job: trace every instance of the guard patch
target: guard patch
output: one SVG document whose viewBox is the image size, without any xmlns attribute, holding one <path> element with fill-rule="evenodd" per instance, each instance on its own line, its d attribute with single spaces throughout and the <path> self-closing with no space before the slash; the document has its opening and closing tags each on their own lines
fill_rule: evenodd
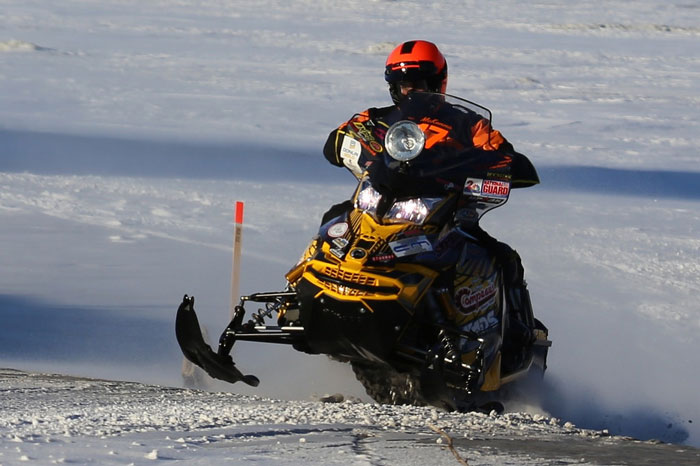
<svg viewBox="0 0 700 466">
<path fill-rule="evenodd" d="M 494 180 L 487 180 L 472 178 L 468 178 L 465 183 L 463 193 L 469 195 L 490 198 L 507 199 L 510 191 L 510 182 Z"/>
</svg>

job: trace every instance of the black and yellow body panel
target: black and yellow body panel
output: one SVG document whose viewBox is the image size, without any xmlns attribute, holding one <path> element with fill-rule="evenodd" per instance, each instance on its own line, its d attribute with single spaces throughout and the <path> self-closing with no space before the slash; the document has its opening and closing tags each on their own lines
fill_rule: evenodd
<svg viewBox="0 0 700 466">
<path fill-rule="evenodd" d="M 381 224 L 371 215 L 355 209 L 321 230 L 321 235 L 313 240 L 299 262 L 285 277 L 297 289 L 301 320 L 311 352 L 334 354 L 350 358 L 391 362 L 399 345 L 416 345 L 416 335 L 434 330 L 414 328 L 419 326 L 431 327 L 434 323 L 425 318 L 425 309 L 429 293 L 433 298 L 430 305 L 439 307 L 447 322 L 466 332 L 475 333 L 489 341 L 484 359 L 482 390 L 497 390 L 501 384 L 500 344 L 502 337 L 501 325 L 503 304 L 499 271 L 494 261 L 482 247 L 473 242 L 466 241 L 454 251 L 448 293 L 436 284 L 444 270 L 428 267 L 414 256 L 396 257 L 389 244 L 400 238 L 429 238 L 433 243 L 437 241 L 438 231 L 433 225 Z M 472 364 L 475 358 L 474 341 L 464 338 L 460 343 L 463 347 L 463 363 Z M 348 226 L 337 230 L 335 239 L 327 234 L 334 224 L 344 224 Z M 387 265 L 375 260 L 392 256 Z M 341 252 L 338 245 L 344 245 Z"/>
</svg>

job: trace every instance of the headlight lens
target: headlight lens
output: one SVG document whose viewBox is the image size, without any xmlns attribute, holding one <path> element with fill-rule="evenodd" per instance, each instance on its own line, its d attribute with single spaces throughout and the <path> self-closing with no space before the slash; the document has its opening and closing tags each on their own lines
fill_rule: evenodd
<svg viewBox="0 0 700 466">
<path fill-rule="evenodd" d="M 366 183 L 361 190 L 358 195 L 355 203 L 355 207 L 372 213 L 376 213 L 377 206 L 381 198 L 381 194 L 380 194 L 368 183 Z"/>
<path fill-rule="evenodd" d="M 384 216 L 384 220 L 390 223 L 408 223 L 423 224 L 431 211 L 441 200 L 440 198 L 414 198 L 395 202 L 389 210 Z"/>
<path fill-rule="evenodd" d="M 391 157 L 398 161 L 404 162 L 409 161 L 418 156 L 423 149 L 425 144 L 425 134 L 416 123 L 407 120 L 403 120 L 396 123 L 389 128 L 385 137 L 385 144 L 387 151 Z"/>
</svg>

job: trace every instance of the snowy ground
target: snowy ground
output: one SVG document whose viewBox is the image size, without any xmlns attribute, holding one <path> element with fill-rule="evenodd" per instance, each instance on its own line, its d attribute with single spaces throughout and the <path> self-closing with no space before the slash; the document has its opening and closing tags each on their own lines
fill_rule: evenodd
<svg viewBox="0 0 700 466">
<path fill-rule="evenodd" d="M 513 413 L 504 415 L 472 413 L 466 414 L 446 414 L 431 408 L 401 407 L 362 403 L 350 400 L 281 401 L 226 393 L 213 393 L 139 384 L 20 372 L 0 368 L 0 399 L 3 403 L 2 426 L 6 432 L 0 446 L 0 461 L 4 464 L 25 464 L 33 462 L 44 464 L 152 464 L 155 460 L 195 465 L 208 465 L 218 463 L 292 464 L 443 465 L 465 464 L 473 465 L 556 465 L 575 464 L 656 465 L 661 464 L 696 465 L 700 459 L 699 449 L 609 436 L 606 432 L 582 430 L 567 422 L 537 414 Z"/>
<path fill-rule="evenodd" d="M 242 292 L 278 289 L 329 205 L 344 199 L 352 189 L 351 176 L 326 164 L 319 152 L 329 130 L 358 110 L 390 101 L 381 77 L 385 56 L 398 41 L 419 37 L 433 40 L 445 51 L 450 67 L 450 92 L 481 102 L 494 111 L 494 124 L 541 169 L 542 186 L 514 192 L 508 205 L 486 216 L 484 227 L 521 253 L 537 314 L 549 327 L 552 340 L 547 390 L 534 412 L 595 431 L 700 446 L 700 376 L 694 368 L 700 367 L 700 172 L 698 168 L 700 81 L 700 7 L 691 1 L 593 2 L 497 2 L 487 9 L 476 2 L 350 1 L 76 1 L 0 0 L 0 316 L 0 367 L 179 386 L 181 357 L 173 335 L 174 312 L 183 293 L 195 294 L 204 323 L 215 336 L 228 318 L 232 203 L 246 201 Z M 315 395 L 338 392 L 368 401 L 346 366 L 253 344 L 235 349 L 240 368 L 261 377 L 260 388 L 214 387 L 286 400 L 307 400 Z M 2 396 L 17 409 L 0 413 L 0 450 L 7 456 L 18 434 L 24 454 L 0 457 L 0 464 L 12 464 L 25 455 L 42 464 L 70 456 L 52 452 L 65 447 L 84 464 L 98 450 L 63 442 L 56 430 L 30 434 L 22 418 L 34 405 L 22 405 L 20 387 L 4 381 Z M 112 458 L 116 465 L 142 461 L 151 450 L 168 448 L 164 437 L 150 437 L 134 450 L 142 429 L 122 426 L 106 444 L 118 443 L 133 456 Z M 218 438 L 207 458 L 227 458 L 233 438 L 251 433 L 223 421 L 191 425 L 200 438 Z M 297 442 L 306 433 L 285 437 L 258 435 L 256 442 L 275 459 L 277 440 L 295 450 L 289 462 L 322 462 Z M 411 443 L 391 428 L 369 464 L 407 462 L 392 445 Z M 234 395 L 176 392 L 202 401 L 180 407 L 193 417 L 209 403 L 257 403 Z M 354 433 L 322 434 L 326 446 L 355 434 L 355 420 L 346 420 Z M 157 427 L 186 439 L 183 425 L 163 421 Z M 514 414 L 515 431 L 531 424 L 533 414 Z M 279 422 L 263 420 L 255 432 L 277 431 Z M 76 435 L 103 435 L 87 422 Z M 493 464 L 492 460 L 470 457 L 470 464 Z M 359 404 L 353 408 L 372 411 L 386 408 Z M 46 397 L 60 397 L 60 390 L 46 389 Z M 317 418 L 309 425 L 338 423 Z M 43 378 L 32 378 L 37 394 Z"/>
</svg>

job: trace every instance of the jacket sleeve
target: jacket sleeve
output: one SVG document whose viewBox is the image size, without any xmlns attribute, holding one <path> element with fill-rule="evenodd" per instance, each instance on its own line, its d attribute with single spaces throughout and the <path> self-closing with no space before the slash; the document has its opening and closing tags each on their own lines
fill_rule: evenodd
<svg viewBox="0 0 700 466">
<path fill-rule="evenodd" d="M 353 171 L 353 164 L 343 160 L 342 151 L 344 138 L 352 131 L 348 131 L 350 123 L 354 121 L 363 122 L 367 121 L 370 117 L 371 113 L 376 109 L 371 108 L 355 115 L 352 119 L 342 124 L 337 128 L 330 132 L 323 149 L 323 153 L 326 159 L 333 165 L 341 167 L 345 167 Z M 360 168 L 356 167 L 358 171 Z"/>
<path fill-rule="evenodd" d="M 502 144 L 507 142 L 500 132 L 492 128 L 488 120 L 482 118 L 475 124 L 471 128 L 473 146 L 485 150 L 498 150 Z"/>
<path fill-rule="evenodd" d="M 504 163 L 508 163 L 510 166 L 512 188 L 520 188 L 529 187 L 540 183 L 536 169 L 527 156 L 514 150 L 513 146 L 499 131 L 492 128 L 487 119 L 482 119 L 472 126 L 472 140 L 474 146 L 486 151 L 496 151 L 502 155 Z"/>
<path fill-rule="evenodd" d="M 499 147 L 497 152 L 503 154 L 504 159 L 506 159 L 510 165 L 511 185 L 513 189 L 529 187 L 540 183 L 538 174 L 534 166 L 527 156 L 514 150 L 513 145 L 505 139 Z"/>
<path fill-rule="evenodd" d="M 512 145 L 508 142 L 511 150 L 507 152 L 510 157 L 512 157 L 511 170 L 511 184 L 512 188 L 523 188 L 532 186 L 540 183 L 538 174 L 534 166 L 527 156 L 512 149 Z"/>
<path fill-rule="evenodd" d="M 342 139 L 340 133 L 340 127 L 330 132 L 323 149 L 323 153 L 326 159 L 333 165 L 341 167 L 344 166 L 342 160 L 340 156 L 340 142 Z M 346 125 L 344 123 L 341 128 Z"/>
</svg>

